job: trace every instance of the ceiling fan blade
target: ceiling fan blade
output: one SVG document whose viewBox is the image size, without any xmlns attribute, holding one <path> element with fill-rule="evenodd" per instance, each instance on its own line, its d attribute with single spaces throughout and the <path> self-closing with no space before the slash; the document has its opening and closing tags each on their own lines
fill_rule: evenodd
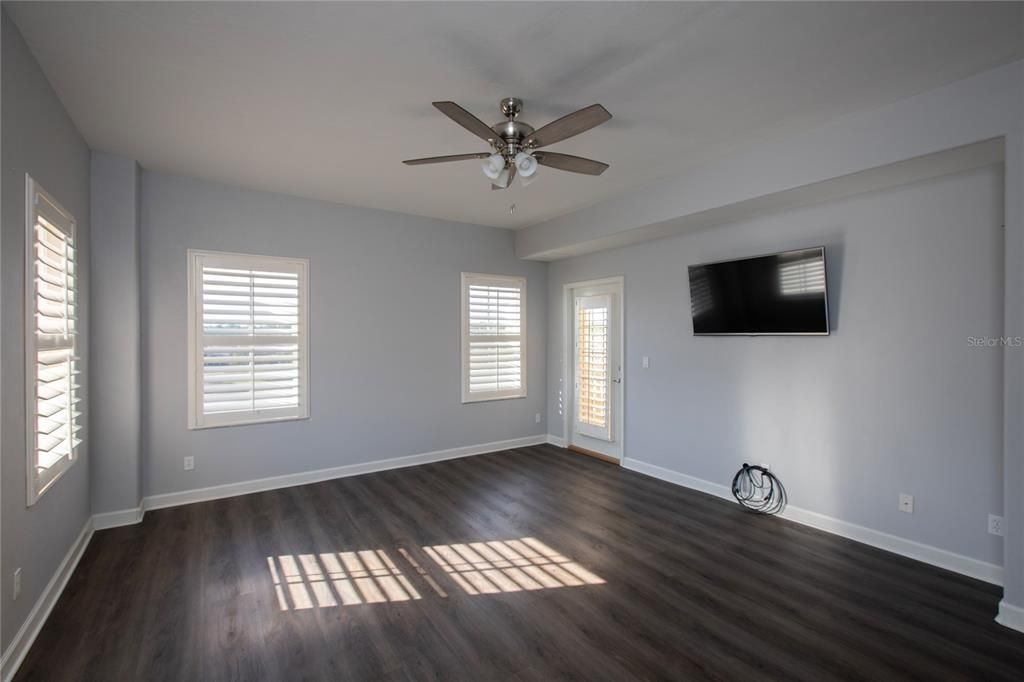
<svg viewBox="0 0 1024 682">
<path fill-rule="evenodd" d="M 553 144 L 586 131 L 611 119 L 612 115 L 600 104 L 595 104 L 562 117 L 540 128 L 528 137 L 527 144 L 535 148 Z"/>
<path fill-rule="evenodd" d="M 486 124 L 456 103 L 450 101 L 432 102 L 435 107 L 451 119 L 472 133 L 484 140 L 489 142 L 498 139 L 497 134 Z"/>
<path fill-rule="evenodd" d="M 600 175 L 609 168 L 609 165 L 601 162 L 581 157 L 565 154 L 543 151 L 539 151 L 533 154 L 538 164 L 566 171 L 596 176 Z"/>
<path fill-rule="evenodd" d="M 481 159 L 486 158 L 492 154 L 488 152 L 477 153 L 430 157 L 405 160 L 402 162 L 407 165 L 419 165 L 440 163 L 476 159 Z"/>
</svg>

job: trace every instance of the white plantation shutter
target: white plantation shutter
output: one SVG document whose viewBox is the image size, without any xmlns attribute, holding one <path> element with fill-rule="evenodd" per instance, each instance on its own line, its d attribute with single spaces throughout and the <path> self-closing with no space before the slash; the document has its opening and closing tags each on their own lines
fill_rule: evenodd
<svg viewBox="0 0 1024 682">
<path fill-rule="evenodd" d="M 72 216 L 31 179 L 27 177 L 28 228 L 27 232 L 26 309 L 28 319 L 26 324 L 28 433 L 28 504 L 32 504 L 75 461 L 83 436 L 83 389 L 80 382 L 76 345 L 77 289 L 75 222 Z"/>
<path fill-rule="evenodd" d="M 307 260 L 190 251 L 190 428 L 198 428 L 308 417 L 307 382 L 307 335 L 306 330 Z"/>
<path fill-rule="evenodd" d="M 609 328 L 611 305 L 611 295 L 603 295 L 576 297 L 576 337 L 575 342 L 576 364 L 576 432 L 610 442 L 611 438 L 610 400 L 611 380 L 609 361 L 609 351 L 610 347 Z"/>
<path fill-rule="evenodd" d="M 462 346 L 463 402 L 522 397 L 526 395 L 525 364 L 526 278 L 462 273 Z"/>
</svg>

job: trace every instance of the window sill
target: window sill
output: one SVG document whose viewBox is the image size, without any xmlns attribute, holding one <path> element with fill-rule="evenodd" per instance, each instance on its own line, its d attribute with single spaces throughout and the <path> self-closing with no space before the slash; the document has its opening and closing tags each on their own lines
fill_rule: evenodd
<svg viewBox="0 0 1024 682">
<path fill-rule="evenodd" d="M 57 468 L 55 473 L 49 475 L 45 480 L 45 482 L 40 484 L 39 480 L 34 481 L 32 485 L 38 486 L 38 489 L 33 488 L 29 493 L 29 498 L 26 507 L 30 507 L 36 504 L 42 497 L 47 492 L 53 487 L 56 482 L 72 469 L 78 459 L 76 447 L 75 456 L 61 460 L 59 463 L 52 465 Z"/>
<path fill-rule="evenodd" d="M 188 425 L 188 430 L 204 430 L 226 428 L 232 427 L 295 421 L 309 421 L 310 415 L 303 415 L 301 416 L 292 416 L 274 417 L 256 418 L 229 422 L 199 425 L 193 424 Z"/>
<path fill-rule="evenodd" d="M 492 402 L 508 400 L 524 399 L 528 396 L 524 391 L 524 393 L 514 395 L 496 396 L 489 395 L 468 397 L 463 395 L 462 404 L 470 404 L 484 402 Z"/>
</svg>

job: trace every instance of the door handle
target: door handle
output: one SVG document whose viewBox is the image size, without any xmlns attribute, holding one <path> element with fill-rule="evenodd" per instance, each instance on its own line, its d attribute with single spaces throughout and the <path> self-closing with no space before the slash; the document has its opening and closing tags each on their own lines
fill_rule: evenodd
<svg viewBox="0 0 1024 682">
<path fill-rule="evenodd" d="M 621 378 L 618 378 L 611 380 L 615 383 L 620 384 L 622 383 L 622 379 Z"/>
</svg>

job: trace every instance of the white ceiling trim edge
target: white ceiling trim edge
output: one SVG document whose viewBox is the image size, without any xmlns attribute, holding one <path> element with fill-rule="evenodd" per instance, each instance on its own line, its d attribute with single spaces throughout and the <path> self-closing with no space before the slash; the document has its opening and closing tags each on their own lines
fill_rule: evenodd
<svg viewBox="0 0 1024 682">
<path fill-rule="evenodd" d="M 956 82 L 873 111 L 844 116 L 828 125 L 763 146 L 520 231 L 516 235 L 516 253 L 519 258 L 551 261 L 731 222 L 758 212 L 813 203 L 1001 161 L 1002 141 L 998 139 L 1021 130 L 1024 117 L 1024 59 Z"/>
</svg>

